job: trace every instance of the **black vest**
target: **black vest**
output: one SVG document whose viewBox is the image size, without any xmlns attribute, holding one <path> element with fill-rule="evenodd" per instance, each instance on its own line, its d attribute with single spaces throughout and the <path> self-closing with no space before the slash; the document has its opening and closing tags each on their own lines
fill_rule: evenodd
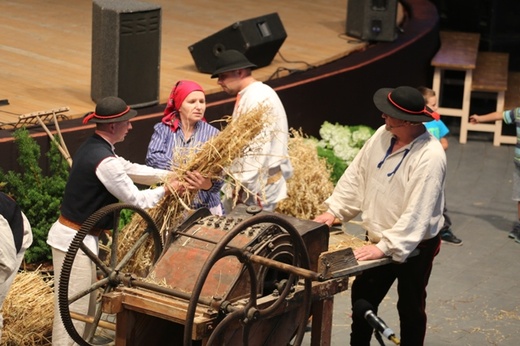
<svg viewBox="0 0 520 346">
<path fill-rule="evenodd" d="M 117 198 L 110 193 L 97 177 L 95 171 L 100 162 L 106 158 L 115 155 L 112 150 L 111 145 L 97 134 L 95 134 L 85 141 L 76 152 L 73 158 L 73 163 L 65 189 L 64 195 L 61 207 L 61 212 L 64 217 L 81 225 L 88 217 L 101 208 L 107 205 L 118 202 Z M 111 215 L 98 222 L 97 227 L 110 230 L 113 226 L 113 218 Z"/>
<path fill-rule="evenodd" d="M 14 200 L 5 194 L 0 191 L 0 213 L 8 222 L 12 232 L 17 253 L 19 252 L 22 245 L 23 237 L 23 220 L 20 208 L 19 207 Z"/>
</svg>

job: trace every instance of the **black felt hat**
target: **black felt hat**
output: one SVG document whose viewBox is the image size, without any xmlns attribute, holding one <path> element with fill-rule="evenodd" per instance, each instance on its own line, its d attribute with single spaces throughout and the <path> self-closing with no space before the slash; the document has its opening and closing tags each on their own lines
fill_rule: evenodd
<svg viewBox="0 0 520 346">
<path fill-rule="evenodd" d="M 421 93 L 415 88 L 407 86 L 401 86 L 396 88 L 384 88 L 380 89 L 374 94 L 373 99 L 375 106 L 383 113 L 391 117 L 412 122 L 428 122 L 438 118 L 438 114 L 434 112 L 429 108 L 425 106 L 425 102 Z"/>
<path fill-rule="evenodd" d="M 110 96 L 102 99 L 96 106 L 95 112 L 92 112 L 85 115 L 83 122 L 85 125 L 88 121 L 95 123 L 109 123 L 120 122 L 125 121 L 137 115 L 137 111 L 129 107 L 126 102 L 119 98 L 114 96 Z"/>
<path fill-rule="evenodd" d="M 236 50 L 224 50 L 218 57 L 216 62 L 216 66 L 215 70 L 211 76 L 211 78 L 217 78 L 220 73 L 246 68 L 250 68 L 253 69 L 257 67 L 257 65 L 253 64 L 246 58 L 244 54 Z"/>
</svg>

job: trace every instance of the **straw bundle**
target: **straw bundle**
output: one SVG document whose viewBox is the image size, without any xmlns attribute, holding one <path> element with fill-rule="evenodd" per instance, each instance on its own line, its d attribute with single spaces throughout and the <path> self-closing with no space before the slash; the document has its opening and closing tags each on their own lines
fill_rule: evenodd
<svg viewBox="0 0 520 346">
<path fill-rule="evenodd" d="M 188 153 L 183 152 L 182 159 L 174 160 L 179 164 L 173 169 L 173 173 L 183 184 L 183 174 L 188 171 L 196 170 L 204 176 L 214 180 L 223 179 L 226 167 L 230 166 L 234 160 L 244 156 L 251 143 L 258 140 L 260 134 L 270 119 L 266 116 L 269 112 L 269 107 L 263 103 L 237 118 L 226 117 L 227 126 L 217 135 L 192 152 Z M 175 193 L 166 197 L 155 207 L 147 210 L 159 228 L 164 240 L 168 231 L 175 228 L 185 217 L 197 192 L 188 191 L 180 195 Z M 144 222 L 138 215 L 134 215 L 130 223 L 121 230 L 118 254 L 126 254 L 128 250 L 135 242 L 145 228 Z M 129 264 L 132 272 L 142 272 L 151 265 L 151 243 L 140 248 L 140 253 L 134 256 L 134 263 Z"/>
<path fill-rule="evenodd" d="M 4 328 L 2 332 L 2 345 L 11 346 L 50 345 L 52 330 L 54 296 L 52 287 L 53 283 L 49 276 L 45 281 L 39 269 L 35 271 L 23 271 L 18 273 L 7 295 L 3 305 Z"/>
<path fill-rule="evenodd" d="M 323 203 L 332 193 L 334 186 L 330 179 L 331 169 L 327 164 L 326 159 L 318 157 L 316 146 L 314 142 L 304 137 L 301 131 L 291 130 L 292 136 L 289 141 L 289 155 L 294 171 L 293 176 L 287 181 L 288 197 L 277 204 L 276 211 L 280 213 L 293 216 L 302 219 L 312 219 L 326 210 Z"/>
</svg>

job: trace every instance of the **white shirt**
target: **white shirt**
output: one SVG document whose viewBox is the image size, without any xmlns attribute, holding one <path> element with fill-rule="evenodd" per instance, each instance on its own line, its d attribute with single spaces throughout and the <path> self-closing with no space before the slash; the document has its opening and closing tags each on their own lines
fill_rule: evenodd
<svg viewBox="0 0 520 346">
<path fill-rule="evenodd" d="M 103 160 L 97 168 L 96 175 L 110 193 L 122 202 L 134 205 L 144 209 L 152 208 L 164 197 L 165 191 L 164 187 L 159 187 L 155 189 L 151 189 L 139 190 L 134 183 L 140 184 L 148 186 L 161 182 L 170 171 L 157 169 L 144 165 L 132 163 L 118 156 L 116 157 L 109 157 Z"/>
<path fill-rule="evenodd" d="M 239 117 L 261 104 L 267 105 L 268 111 L 265 129 L 253 140 L 248 149 L 249 153 L 241 159 L 235 161 L 231 169 L 232 174 L 241 184 L 254 193 L 265 203 L 270 204 L 275 203 L 287 197 L 287 188 L 285 180 L 292 176 L 293 171 L 288 154 L 288 125 L 286 113 L 282 103 L 275 91 L 267 85 L 259 81 L 255 81 L 239 92 L 240 99 L 233 113 L 233 117 Z M 269 176 L 269 169 L 275 169 L 280 166 L 283 178 L 267 186 L 267 180 Z"/>
<path fill-rule="evenodd" d="M 96 170 L 96 175 L 110 193 L 116 197 L 120 202 L 131 204 L 144 209 L 151 208 L 155 206 L 164 196 L 165 192 L 165 188 L 161 186 L 154 189 L 149 189 L 139 190 L 134 183 L 146 185 L 152 185 L 161 182 L 164 177 L 170 172 L 165 170 L 157 169 L 144 165 L 132 163 L 119 156 L 114 157 L 108 157 L 99 164 Z M 51 228 L 48 235 L 47 242 L 50 246 L 65 252 L 68 251 L 69 246 L 77 232 L 73 229 L 63 225 L 56 221 Z M 97 253 L 98 249 L 98 238 L 88 234 L 83 241 L 92 252 Z"/>
<path fill-rule="evenodd" d="M 12 231 L 8 221 L 0 214 L 0 291 L 1 291 L 3 283 L 10 277 L 13 272 L 17 271 L 20 264 L 20 258 L 18 258 L 18 254 L 23 254 L 27 248 L 31 245 L 33 239 L 31 227 L 27 218 L 22 211 L 22 216 L 24 228 L 22 245 L 19 252 L 17 252 Z M 2 305 L 0 300 L 0 307 Z"/>
<path fill-rule="evenodd" d="M 391 256 L 394 261 L 403 262 L 421 241 L 433 238 L 439 231 L 443 224 L 444 186 L 446 167 L 445 153 L 439 141 L 427 131 L 408 145 L 387 156 L 388 151 L 393 135 L 382 126 L 376 132 L 365 144 L 359 153 L 340 179 L 332 195 L 325 202 L 332 214 L 346 222 L 362 212 L 362 227 L 367 230 L 368 238 L 387 256 Z"/>
</svg>

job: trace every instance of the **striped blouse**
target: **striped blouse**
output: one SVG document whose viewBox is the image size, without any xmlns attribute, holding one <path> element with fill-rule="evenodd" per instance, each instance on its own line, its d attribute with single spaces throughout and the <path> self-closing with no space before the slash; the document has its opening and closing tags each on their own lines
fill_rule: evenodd
<svg viewBox="0 0 520 346">
<path fill-rule="evenodd" d="M 199 149 L 201 145 L 219 133 L 219 130 L 213 126 L 203 121 L 198 121 L 195 126 L 194 132 L 190 138 L 186 140 L 181 126 L 178 126 L 176 130 L 172 131 L 169 125 L 162 123 L 157 123 L 154 127 L 154 132 L 149 143 L 148 150 L 146 157 L 146 164 L 151 167 L 171 170 L 174 166 L 178 165 L 179 161 Z M 211 208 L 221 204 L 220 194 L 220 190 L 223 184 L 223 180 L 213 181 L 213 186 L 207 191 L 200 190 L 192 204 L 192 208 L 197 209 L 202 207 Z"/>
</svg>

